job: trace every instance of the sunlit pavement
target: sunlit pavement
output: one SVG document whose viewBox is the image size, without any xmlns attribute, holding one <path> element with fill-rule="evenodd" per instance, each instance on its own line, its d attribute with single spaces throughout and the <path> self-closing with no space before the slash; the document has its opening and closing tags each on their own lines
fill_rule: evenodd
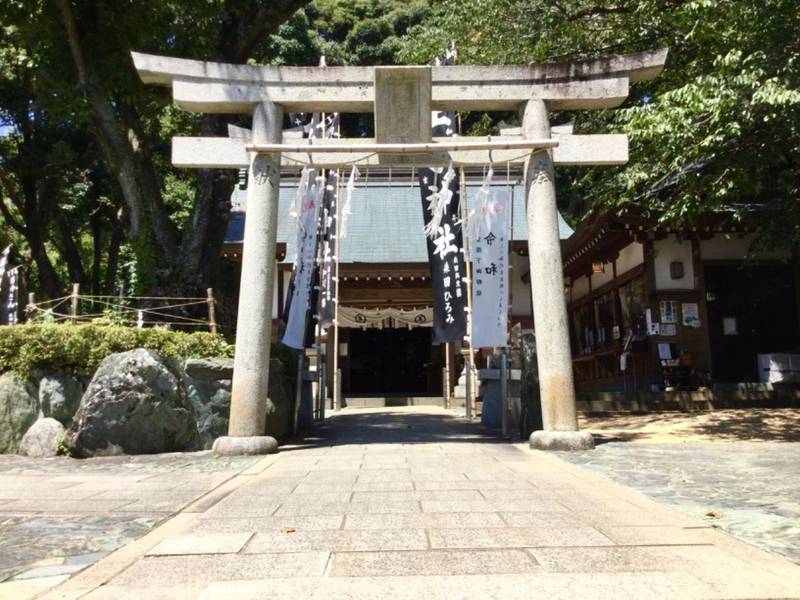
<svg viewBox="0 0 800 600">
<path fill-rule="evenodd" d="M 44 598 L 390 598 L 530 598 L 545 594 L 549 598 L 742 598 L 795 597 L 800 589 L 800 568 L 784 558 L 759 550 L 684 514 L 554 456 L 505 443 L 446 410 L 417 408 L 411 409 L 346 410 L 333 416 L 314 438 L 253 463 L 180 510 L 174 517 L 51 589 Z M 18 594 L 32 594 L 21 582 L 11 582 Z"/>
</svg>

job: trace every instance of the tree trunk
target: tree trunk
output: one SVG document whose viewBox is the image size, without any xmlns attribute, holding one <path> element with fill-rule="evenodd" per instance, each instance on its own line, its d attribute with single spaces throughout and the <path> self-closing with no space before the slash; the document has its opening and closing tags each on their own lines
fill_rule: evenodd
<svg viewBox="0 0 800 600">
<path fill-rule="evenodd" d="M 70 48 L 78 75 L 79 84 L 94 114 L 96 126 L 94 132 L 103 153 L 120 187 L 127 209 L 129 220 L 129 236 L 138 260 L 138 269 L 142 276 L 150 277 L 143 282 L 146 287 L 158 285 L 159 257 L 175 257 L 177 249 L 176 234 L 161 196 L 160 186 L 136 125 L 125 121 L 123 115 L 130 118 L 131 110 L 124 110 L 125 103 L 116 103 L 120 114 L 115 114 L 114 105 L 110 97 L 102 88 L 89 63 L 85 61 L 80 38 L 70 5 L 70 0 L 56 0 L 64 23 Z"/>
</svg>

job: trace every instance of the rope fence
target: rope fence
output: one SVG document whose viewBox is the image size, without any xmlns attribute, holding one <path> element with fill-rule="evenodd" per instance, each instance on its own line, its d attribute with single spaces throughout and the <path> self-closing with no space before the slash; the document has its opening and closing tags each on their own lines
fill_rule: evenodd
<svg viewBox="0 0 800 600">
<path fill-rule="evenodd" d="M 29 294 L 26 308 L 27 322 L 78 323 L 89 323 L 101 319 L 107 319 L 117 323 L 141 328 L 146 327 L 207 327 L 212 334 L 218 333 L 215 301 L 212 288 L 208 288 L 206 297 L 120 296 L 80 294 L 80 284 L 73 284 L 72 293 L 66 296 L 37 302 L 34 293 Z M 187 307 L 198 307 L 202 305 L 206 308 L 206 318 L 198 318 L 184 314 Z"/>
</svg>

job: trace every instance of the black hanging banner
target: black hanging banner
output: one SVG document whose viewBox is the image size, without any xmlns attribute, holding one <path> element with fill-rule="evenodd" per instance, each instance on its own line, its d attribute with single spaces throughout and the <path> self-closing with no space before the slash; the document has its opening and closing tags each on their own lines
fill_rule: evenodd
<svg viewBox="0 0 800 600">
<path fill-rule="evenodd" d="M 320 233 L 320 241 L 321 245 L 320 254 L 320 318 L 319 323 L 322 328 L 326 328 L 333 324 L 335 316 L 336 288 L 337 283 L 335 275 L 336 257 L 338 250 L 338 216 L 337 212 L 339 173 L 333 170 L 328 170 L 326 177 L 325 188 L 323 196 Z"/>
<path fill-rule="evenodd" d="M 429 261 L 432 277 L 433 307 L 433 342 L 462 342 L 467 333 L 467 297 L 465 260 L 460 212 L 459 182 L 457 174 L 451 167 L 447 169 L 419 169 L 418 173 Z M 454 113 L 435 111 L 432 115 L 432 136 L 437 137 L 451 137 L 456 134 Z M 453 65 L 457 56 L 455 45 L 450 43 L 443 57 L 438 57 L 436 61 L 437 66 Z"/>
<path fill-rule="evenodd" d="M 424 168 L 419 170 L 419 181 L 422 198 L 422 206 L 426 229 L 431 231 L 431 235 L 426 236 L 427 246 L 432 278 L 433 304 L 433 342 L 461 342 L 467 333 L 465 269 L 463 247 L 462 230 L 459 213 L 460 202 L 458 178 L 452 170 Z M 449 200 L 440 204 L 438 215 L 435 206 L 441 194 L 449 195 Z"/>
</svg>

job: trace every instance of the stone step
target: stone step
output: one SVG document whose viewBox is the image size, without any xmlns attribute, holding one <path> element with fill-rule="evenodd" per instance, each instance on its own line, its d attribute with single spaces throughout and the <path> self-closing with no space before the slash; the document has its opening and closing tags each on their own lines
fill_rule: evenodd
<svg viewBox="0 0 800 600">
<path fill-rule="evenodd" d="M 443 397 L 411 396 L 383 396 L 381 397 L 348 397 L 344 398 L 344 402 L 345 406 L 353 408 L 376 408 L 406 406 L 419 406 L 424 405 L 443 406 Z"/>
</svg>

